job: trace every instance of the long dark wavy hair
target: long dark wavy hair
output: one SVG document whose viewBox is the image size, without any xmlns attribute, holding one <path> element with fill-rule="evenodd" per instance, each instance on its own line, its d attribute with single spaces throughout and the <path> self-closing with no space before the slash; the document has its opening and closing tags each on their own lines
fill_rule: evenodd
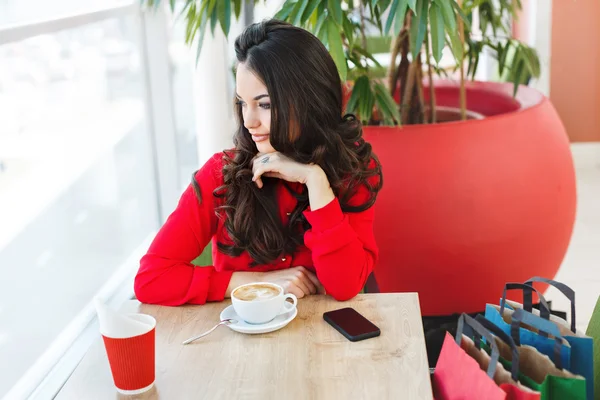
<svg viewBox="0 0 600 400">
<path fill-rule="evenodd" d="M 274 149 L 298 162 L 318 164 L 325 172 L 344 212 L 360 212 L 372 207 L 383 182 L 381 166 L 370 145 L 363 139 L 361 123 L 352 115 L 343 115 L 342 85 L 335 63 L 322 43 L 310 32 L 281 21 L 272 19 L 250 25 L 235 41 L 236 60 L 246 65 L 266 86 L 271 103 L 270 142 Z M 309 204 L 306 187 L 298 194 L 285 182 L 286 186 L 298 201 L 286 227 L 280 219 L 276 195 L 277 179 L 263 178 L 264 187 L 260 190 L 252 180 L 252 162 L 258 150 L 244 124 L 241 105 L 235 104 L 238 126 L 234 139 L 235 149 L 224 153 L 224 185 L 216 189 L 213 194 L 220 199 L 216 212 L 219 217 L 225 219 L 224 226 L 229 237 L 229 243 L 218 243 L 218 250 L 230 256 L 238 256 L 247 250 L 255 265 L 268 264 L 285 254 L 292 254 L 297 247 L 303 244 L 303 233 L 310 227 L 302 214 Z M 349 200 L 362 184 L 368 189 L 369 196 L 363 204 L 349 204 Z M 192 177 L 192 184 L 201 202 L 198 184 Z"/>
</svg>

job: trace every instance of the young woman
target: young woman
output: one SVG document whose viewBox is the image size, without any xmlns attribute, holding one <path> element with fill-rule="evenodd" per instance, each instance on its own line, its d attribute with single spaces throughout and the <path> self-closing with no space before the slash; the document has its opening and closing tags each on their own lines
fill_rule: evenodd
<svg viewBox="0 0 600 400">
<path fill-rule="evenodd" d="M 239 124 L 234 140 L 235 149 L 216 154 L 193 176 L 192 183 L 183 194 L 178 205 L 159 232 L 142 260 L 135 282 L 135 293 L 141 302 L 173 306 L 224 300 L 238 285 L 259 281 L 276 283 L 299 298 L 316 293 L 326 293 L 338 300 L 350 299 L 360 292 L 373 268 L 378 252 L 373 232 L 374 204 L 382 183 L 381 167 L 369 144 L 364 141 L 360 123 L 351 115 L 343 116 L 342 86 L 335 64 L 323 44 L 308 31 L 277 20 L 268 20 L 248 27 L 235 41 L 237 61 L 235 109 Z M 213 266 L 196 267 L 191 263 L 213 239 Z"/>
</svg>

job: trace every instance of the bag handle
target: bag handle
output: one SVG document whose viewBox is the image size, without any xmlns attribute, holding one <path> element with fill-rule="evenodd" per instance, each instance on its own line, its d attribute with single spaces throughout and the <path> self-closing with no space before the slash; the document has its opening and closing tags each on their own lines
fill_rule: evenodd
<svg viewBox="0 0 600 400">
<path fill-rule="evenodd" d="M 535 328 L 542 332 L 549 334 L 555 337 L 555 343 L 553 353 L 554 363 L 557 369 L 562 370 L 561 351 L 563 340 L 558 328 L 554 323 L 522 309 L 516 309 L 512 315 L 511 330 L 511 336 L 518 347 L 520 344 L 520 324 L 523 323 Z"/>
<path fill-rule="evenodd" d="M 525 284 L 532 286 L 532 282 L 540 282 L 549 284 L 557 289 L 570 301 L 571 305 L 571 331 L 576 334 L 576 322 L 575 299 L 575 293 L 570 287 L 563 283 L 554 280 L 536 276 L 527 280 Z M 524 293 L 524 303 L 526 300 L 532 302 L 532 293 L 528 291 Z"/>
<path fill-rule="evenodd" d="M 531 291 L 535 291 L 540 301 L 540 316 L 548 321 L 550 318 L 550 308 L 546 300 L 543 295 L 532 286 L 526 284 L 515 282 L 510 282 L 505 284 L 503 293 L 500 304 L 500 314 L 503 315 L 506 302 L 506 298 L 507 290 L 519 289 L 523 290 L 523 306 L 524 310 L 531 313 L 533 309 Z M 543 337 L 547 337 L 547 335 L 544 331 L 539 334 Z M 528 293 L 530 296 L 526 296 Z"/>
<path fill-rule="evenodd" d="M 550 309 L 546 300 L 544 296 L 538 291 L 534 287 L 524 283 L 510 282 L 505 284 L 500 304 L 500 312 L 502 316 L 506 304 L 507 290 L 519 289 L 523 290 L 523 307 L 525 311 L 530 312 L 533 310 L 532 299 L 531 293 L 535 291 L 539 298 L 540 302 L 540 316 L 543 318 L 548 320 L 550 317 Z"/>
<path fill-rule="evenodd" d="M 514 381 L 518 381 L 519 367 L 519 354 L 518 349 L 513 339 L 500 328 L 492 322 L 484 317 L 484 316 L 480 314 L 476 316 L 476 321 L 480 323 L 484 328 L 488 329 L 491 333 L 499 338 L 504 342 L 511 348 L 512 356 L 511 377 Z"/>
<path fill-rule="evenodd" d="M 478 322 L 467 314 L 464 313 L 459 317 L 455 339 L 457 345 L 460 346 L 462 341 L 462 336 L 466 326 L 468 327 L 473 335 L 476 343 L 478 343 L 477 348 L 479 349 L 480 337 L 484 337 L 490 344 L 492 349 L 490 354 L 491 359 L 487 370 L 487 374 L 492 380 L 495 374 L 499 357 L 499 350 L 491 333 Z"/>
</svg>

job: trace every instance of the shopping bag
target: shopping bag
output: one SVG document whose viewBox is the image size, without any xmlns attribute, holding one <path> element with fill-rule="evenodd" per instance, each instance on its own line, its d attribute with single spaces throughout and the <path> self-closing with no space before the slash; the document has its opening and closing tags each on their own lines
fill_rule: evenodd
<svg viewBox="0 0 600 400">
<path fill-rule="evenodd" d="M 513 362 L 498 367 L 496 375 L 494 379 L 508 395 L 507 399 L 522 400 L 535 400 L 541 398 L 541 393 L 526 386 L 519 382 L 520 372 L 520 360 L 519 347 L 516 346 L 513 339 L 498 327 L 481 315 L 477 315 L 476 320 L 480 324 L 492 334 L 499 351 L 500 358 L 506 356 L 506 352 L 510 351 L 510 355 L 508 358 Z M 484 346 L 487 344 L 487 351 L 490 352 L 489 342 L 481 342 Z M 481 368 L 487 368 L 486 364 L 479 363 Z M 505 366 L 510 370 L 510 375 L 506 371 Z M 503 370 L 505 375 L 510 376 L 501 376 Z M 484 351 L 479 354 L 488 354 Z"/>
<path fill-rule="evenodd" d="M 499 354 L 492 335 L 477 322 L 466 314 L 462 314 L 459 318 L 456 337 L 454 338 L 447 332 L 433 377 L 433 385 L 435 400 L 469 400 L 473 399 L 506 400 L 535 400 L 540 398 L 538 393 L 528 389 L 523 389 L 498 362 Z M 490 356 L 481 351 L 475 343 L 479 344 L 482 335 L 492 344 Z M 475 337 L 474 341 L 467 337 L 469 333 Z"/>
<path fill-rule="evenodd" d="M 593 352 L 594 368 L 594 400 L 600 400 L 600 297 L 599 297 L 590 320 L 586 331 L 586 335 L 592 338 L 595 343 Z"/>
<path fill-rule="evenodd" d="M 519 351 L 520 356 L 519 365 L 521 373 L 529 379 L 520 377 L 520 381 L 531 388 L 540 392 L 542 400 L 553 399 L 586 400 L 586 381 L 584 377 L 575 374 L 561 367 L 560 349 L 563 345 L 564 340 L 555 324 L 536 315 L 519 308 L 512 313 L 511 326 L 511 336 L 516 345 L 522 347 Z M 553 339 L 545 338 L 554 341 L 554 348 L 552 361 L 548 356 L 537 351 L 535 347 L 523 344 L 521 340 L 527 330 L 522 328 L 520 324 L 525 324 L 529 327 L 553 336 Z M 499 347 L 500 355 L 510 361 L 512 357 L 511 352 Z"/>
<path fill-rule="evenodd" d="M 571 321 L 570 326 L 565 319 L 551 315 L 550 320 L 555 323 L 564 339 L 569 343 L 571 349 L 570 363 L 564 366 L 569 369 L 572 373 L 583 376 L 586 380 L 587 390 L 587 400 L 594 400 L 594 362 L 593 358 L 594 350 L 594 346 L 593 339 L 582 332 L 576 330 L 575 292 L 569 287 L 563 283 L 537 276 L 527 280 L 524 284 L 532 286 L 534 282 L 539 282 L 546 283 L 558 289 L 571 303 Z M 529 304 L 532 299 L 532 291 L 526 289 L 523 294 L 523 300 L 524 304 Z M 520 304 L 508 301 L 508 304 L 513 308 L 522 306 Z M 537 314 L 536 309 L 532 313 Z"/>
<path fill-rule="evenodd" d="M 497 326 L 501 328 L 505 333 L 510 334 L 511 328 L 511 316 L 513 312 L 513 308 L 508 308 L 506 298 L 507 290 L 518 289 L 522 289 L 524 293 L 523 304 L 524 311 L 532 312 L 533 308 L 531 302 L 531 293 L 536 292 L 540 301 L 540 308 L 539 313 L 542 318 L 546 320 L 550 319 L 550 311 L 544 296 L 531 286 L 526 284 L 518 283 L 506 283 L 500 302 L 500 306 L 486 304 L 485 313 L 485 318 L 489 320 Z M 556 350 L 554 339 L 549 339 L 547 333 L 543 332 L 538 333 L 524 328 L 520 328 L 521 332 L 521 344 L 530 345 L 534 347 L 543 354 L 552 356 Z M 560 368 L 570 368 L 571 349 L 569 343 L 564 339 L 562 345 L 558 350 L 560 355 Z M 508 305 L 520 303 L 509 302 Z M 525 296 L 529 292 L 529 297 Z M 557 333 L 559 328 L 556 328 Z"/>
</svg>

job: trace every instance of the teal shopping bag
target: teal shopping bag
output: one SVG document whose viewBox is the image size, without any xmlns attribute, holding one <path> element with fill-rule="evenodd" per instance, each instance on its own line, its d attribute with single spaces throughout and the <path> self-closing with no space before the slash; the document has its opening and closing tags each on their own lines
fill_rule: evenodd
<svg viewBox="0 0 600 400">
<path fill-rule="evenodd" d="M 502 329 L 505 333 L 510 334 L 513 309 L 507 307 L 506 295 L 508 290 L 515 289 L 522 289 L 524 293 L 523 302 L 523 307 L 526 312 L 533 312 L 533 307 L 531 301 L 531 296 L 532 292 L 536 292 L 540 301 L 540 316 L 547 321 L 550 317 L 550 313 L 548 305 L 543 295 L 530 285 L 519 283 L 506 283 L 500 302 L 500 306 L 486 304 L 485 313 L 485 318 L 489 320 Z M 571 351 L 570 344 L 564 339 L 562 345 L 558 350 L 555 346 L 555 341 L 549 338 L 545 332 L 537 333 L 525 328 L 520 328 L 521 332 L 521 343 L 535 347 L 541 353 L 551 357 L 555 356 L 555 352 L 558 351 L 560 367 L 570 369 Z M 555 327 L 553 332 L 559 333 L 559 329 Z"/>
</svg>

